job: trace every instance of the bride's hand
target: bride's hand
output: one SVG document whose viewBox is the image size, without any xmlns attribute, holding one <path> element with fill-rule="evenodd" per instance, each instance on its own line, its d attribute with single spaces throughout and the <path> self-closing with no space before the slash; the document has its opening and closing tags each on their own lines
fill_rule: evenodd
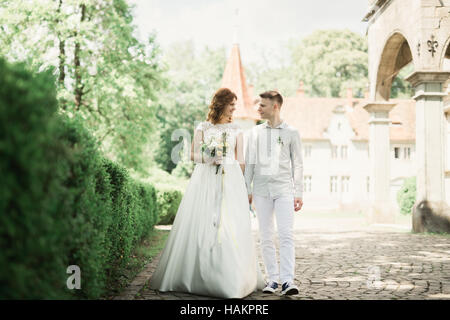
<svg viewBox="0 0 450 320">
<path fill-rule="evenodd" d="M 215 164 L 216 157 L 206 156 L 204 156 L 204 163 L 209 164 Z"/>
<path fill-rule="evenodd" d="M 220 156 L 218 155 L 216 156 L 215 157 L 214 164 L 217 165 L 223 164 L 223 157 L 221 154 Z"/>
</svg>

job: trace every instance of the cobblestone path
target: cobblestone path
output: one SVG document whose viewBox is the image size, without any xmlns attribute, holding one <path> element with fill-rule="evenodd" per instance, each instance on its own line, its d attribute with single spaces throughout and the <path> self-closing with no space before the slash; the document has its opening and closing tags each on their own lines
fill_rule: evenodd
<svg viewBox="0 0 450 320">
<path fill-rule="evenodd" d="M 318 230 L 314 231 L 296 230 L 295 234 L 296 248 L 296 283 L 301 291 L 298 295 L 286 297 L 278 293 L 269 295 L 258 292 L 252 294 L 245 298 L 262 300 L 271 299 L 350 299 L 354 300 L 367 299 L 450 299 L 450 236 L 446 235 L 414 234 L 407 231 L 372 231 L 374 230 L 330 231 Z M 122 294 L 114 299 L 210 299 L 212 298 L 184 293 L 161 293 L 148 288 L 148 282 L 159 257 L 151 262 Z M 253 232 L 258 247 L 259 261 L 262 261 L 257 230 Z"/>
</svg>

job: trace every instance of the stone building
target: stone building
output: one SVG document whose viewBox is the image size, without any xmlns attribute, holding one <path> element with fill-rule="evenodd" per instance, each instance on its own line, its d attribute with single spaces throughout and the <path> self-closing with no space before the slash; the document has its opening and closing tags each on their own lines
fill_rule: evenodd
<svg viewBox="0 0 450 320">
<path fill-rule="evenodd" d="M 357 210 L 367 210 L 369 203 L 371 190 L 369 140 L 369 115 L 363 108 L 369 101 L 368 96 L 364 99 L 354 98 L 350 88 L 345 98 L 306 98 L 302 82 L 295 97 L 285 97 L 281 117 L 288 123 L 298 129 L 302 137 L 304 165 L 304 209 L 334 210 L 338 209 Z M 389 118 L 392 124 L 389 130 L 390 140 L 390 163 L 391 169 L 390 178 L 391 208 L 397 209 L 395 194 L 402 184 L 405 178 L 415 175 L 415 100 L 395 100 L 396 108 L 390 113 Z M 234 44 L 223 76 L 222 87 L 228 87 L 238 95 L 237 107 L 234 116 L 234 121 L 247 129 L 255 125 L 260 118 L 256 110 L 257 94 L 253 95 L 252 88 L 247 85 L 239 51 L 239 46 Z"/>
<path fill-rule="evenodd" d="M 370 172 L 369 127 L 369 115 L 362 107 L 367 104 L 368 99 L 353 98 L 350 88 L 347 92 L 347 98 L 306 98 L 301 87 L 295 97 L 287 97 L 281 111 L 281 116 L 290 124 L 298 129 L 302 138 L 304 167 L 304 195 L 305 209 L 337 210 L 367 210 L 372 190 Z M 415 175 L 415 119 L 414 100 L 395 99 L 397 106 L 390 115 L 391 126 L 389 131 L 390 145 L 389 163 L 391 168 L 389 190 L 391 197 L 390 205 L 394 210 L 398 210 L 396 199 L 396 194 L 403 183 L 404 179 Z"/>
</svg>

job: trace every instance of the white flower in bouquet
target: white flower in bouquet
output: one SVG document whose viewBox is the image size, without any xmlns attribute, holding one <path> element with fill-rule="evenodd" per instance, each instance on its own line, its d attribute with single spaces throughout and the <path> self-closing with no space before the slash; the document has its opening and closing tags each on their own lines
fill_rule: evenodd
<svg viewBox="0 0 450 320">
<path fill-rule="evenodd" d="M 208 154 L 209 156 L 213 157 L 217 156 L 221 157 L 226 155 L 227 153 L 227 149 L 229 145 L 226 139 L 227 135 L 226 132 L 222 133 L 222 139 L 221 139 L 217 137 L 212 137 L 207 141 L 209 142 L 203 142 L 201 146 L 201 151 Z M 216 173 L 217 175 L 218 171 L 220 164 L 216 166 Z"/>
</svg>

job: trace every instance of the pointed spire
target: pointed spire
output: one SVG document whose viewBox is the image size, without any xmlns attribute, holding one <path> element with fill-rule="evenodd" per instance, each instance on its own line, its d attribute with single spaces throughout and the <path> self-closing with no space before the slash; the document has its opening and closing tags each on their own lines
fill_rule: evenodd
<svg viewBox="0 0 450 320">
<path fill-rule="evenodd" d="M 226 65 L 222 80 L 221 86 L 228 88 L 234 92 L 237 96 L 236 109 L 234 113 L 234 118 L 241 118 L 259 120 L 260 118 L 253 105 L 253 98 L 250 94 L 246 81 L 245 75 L 241 60 L 240 52 L 238 44 L 234 44 L 232 48 L 231 53 Z"/>
</svg>

